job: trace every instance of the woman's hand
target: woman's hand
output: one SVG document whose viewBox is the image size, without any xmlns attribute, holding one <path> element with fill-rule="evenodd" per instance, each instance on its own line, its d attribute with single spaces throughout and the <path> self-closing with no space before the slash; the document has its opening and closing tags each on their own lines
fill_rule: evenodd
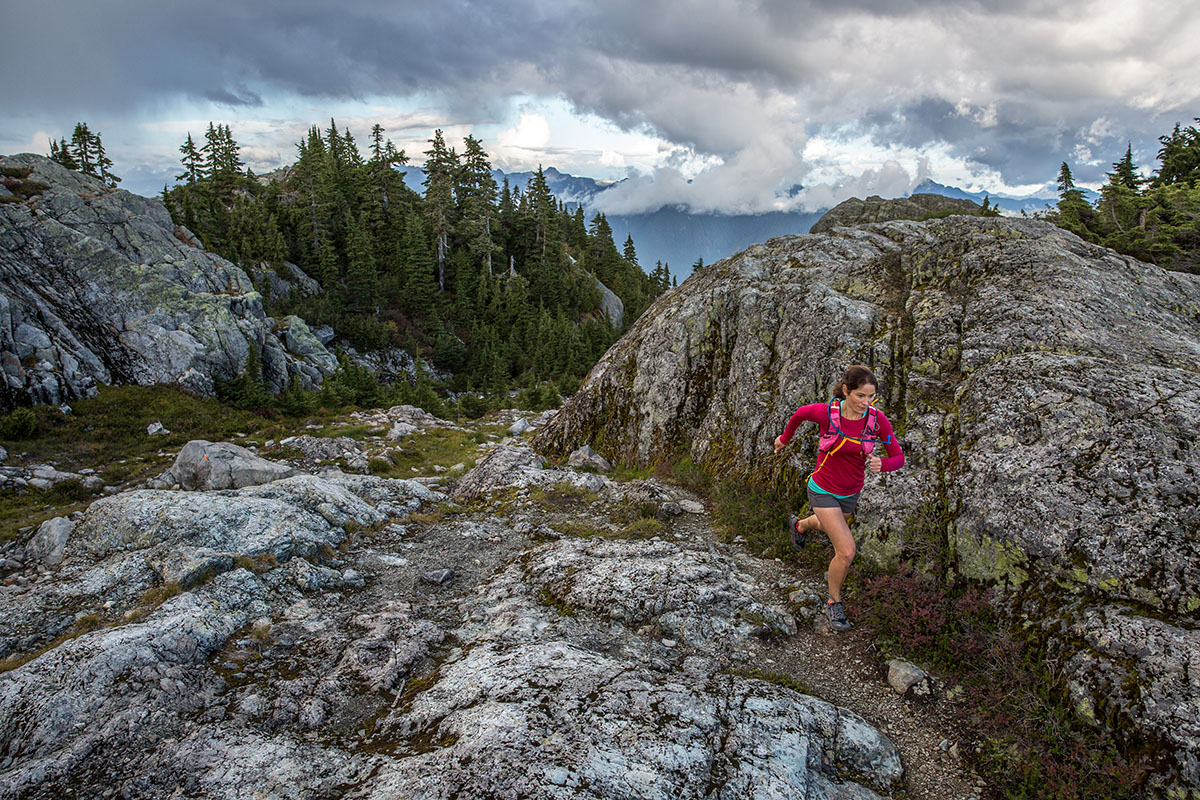
<svg viewBox="0 0 1200 800">
<path fill-rule="evenodd" d="M 882 470 L 882 462 L 881 458 L 874 456 L 869 456 L 869 466 L 872 473 L 879 474 Z"/>
<path fill-rule="evenodd" d="M 774 445 L 774 450 L 777 455 L 786 445 L 786 444 L 782 442 L 782 435 L 776 438 Z"/>
</svg>

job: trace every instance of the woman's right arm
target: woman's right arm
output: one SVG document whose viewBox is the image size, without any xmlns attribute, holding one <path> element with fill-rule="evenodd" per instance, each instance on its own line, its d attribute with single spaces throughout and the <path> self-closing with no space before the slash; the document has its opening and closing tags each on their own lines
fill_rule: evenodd
<svg viewBox="0 0 1200 800">
<path fill-rule="evenodd" d="M 814 422 L 819 425 L 825 420 L 825 405 L 820 402 L 799 407 L 789 420 L 783 432 L 776 441 L 776 447 L 777 451 L 790 442 L 800 424 L 806 421 Z"/>
</svg>

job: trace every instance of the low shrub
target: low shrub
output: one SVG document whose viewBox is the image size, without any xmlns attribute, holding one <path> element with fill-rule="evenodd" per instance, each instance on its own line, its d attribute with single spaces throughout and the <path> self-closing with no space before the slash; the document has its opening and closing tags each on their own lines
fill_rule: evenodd
<svg viewBox="0 0 1200 800">
<path fill-rule="evenodd" d="M 33 437 L 36 432 L 37 426 L 36 416 L 32 408 L 26 407 L 18 407 L 8 414 L 0 417 L 0 440 L 12 440 L 27 439 Z"/>
</svg>

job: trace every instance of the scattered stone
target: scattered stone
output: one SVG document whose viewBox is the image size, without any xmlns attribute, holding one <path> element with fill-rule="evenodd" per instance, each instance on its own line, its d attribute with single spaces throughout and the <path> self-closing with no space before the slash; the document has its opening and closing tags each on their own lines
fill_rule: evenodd
<svg viewBox="0 0 1200 800">
<path fill-rule="evenodd" d="M 27 553 L 34 559 L 49 567 L 56 567 L 61 563 L 65 547 L 75 524 L 67 517 L 57 517 L 41 523 L 37 532 L 27 545 Z"/>
<path fill-rule="evenodd" d="M 530 430 L 532 426 L 529 423 L 525 418 L 518 418 L 508 429 L 508 434 L 511 436 L 519 436 Z"/>
<path fill-rule="evenodd" d="M 422 578 L 427 581 L 439 585 L 443 585 L 454 578 L 455 572 L 450 569 L 442 569 L 424 573 Z"/>
<path fill-rule="evenodd" d="M 688 499 L 683 499 L 678 501 L 678 504 L 683 511 L 690 514 L 702 514 L 706 511 L 704 505 L 700 502 Z"/>
<path fill-rule="evenodd" d="M 151 436 L 158 435 L 167 435 L 171 432 L 159 421 L 156 421 L 147 426 L 147 434 Z"/>
<path fill-rule="evenodd" d="M 568 459 L 568 465 L 574 468 L 591 468 L 606 473 L 612 470 L 611 464 L 588 445 L 584 445 L 571 453 Z"/>
<path fill-rule="evenodd" d="M 681 515 L 683 511 L 682 507 L 677 502 L 669 501 L 660 506 L 656 514 L 657 519 L 664 521 L 671 518 Z"/>
<path fill-rule="evenodd" d="M 888 683 L 897 693 L 903 695 L 911 689 L 914 694 L 929 694 L 929 675 L 922 670 L 909 662 L 899 659 L 893 659 L 888 662 Z"/>
</svg>

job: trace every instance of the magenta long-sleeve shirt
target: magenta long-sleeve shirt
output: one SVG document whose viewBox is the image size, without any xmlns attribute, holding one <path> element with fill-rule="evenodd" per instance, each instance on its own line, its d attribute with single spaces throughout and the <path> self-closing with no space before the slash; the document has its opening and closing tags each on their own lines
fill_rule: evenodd
<svg viewBox="0 0 1200 800">
<path fill-rule="evenodd" d="M 819 454 L 817 466 L 812 478 L 819 487 L 832 494 L 847 496 L 862 491 L 867 460 L 861 446 L 855 442 L 848 442 L 830 454 Z M 827 432 L 829 420 L 826 403 L 815 403 L 798 408 L 787 424 L 780 438 L 784 444 L 788 444 L 801 423 L 807 421 L 818 424 L 822 436 Z M 882 458 L 882 472 L 899 470 L 904 465 L 904 454 L 894 435 L 891 423 L 881 411 L 875 410 L 878 417 L 878 438 L 891 438 L 885 446 L 887 456 Z M 861 436 L 866 423 L 866 417 L 858 420 L 850 420 L 843 416 L 840 420 L 840 428 L 847 435 L 853 437 Z"/>
</svg>

